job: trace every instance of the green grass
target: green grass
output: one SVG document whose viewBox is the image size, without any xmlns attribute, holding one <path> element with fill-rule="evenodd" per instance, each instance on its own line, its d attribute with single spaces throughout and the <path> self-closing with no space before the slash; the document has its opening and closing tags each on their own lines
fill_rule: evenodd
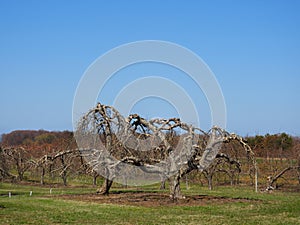
<svg viewBox="0 0 300 225">
<path fill-rule="evenodd" d="M 275 192 L 271 194 L 254 193 L 253 188 L 245 187 L 217 187 L 212 191 L 206 190 L 208 188 L 192 185 L 189 190 L 184 190 L 186 195 L 200 194 L 214 196 L 236 198 L 248 198 L 255 201 L 243 202 L 213 203 L 202 206 L 148 207 L 128 206 L 94 203 L 70 200 L 63 200 L 58 197 L 62 194 L 76 194 L 93 193 L 96 188 L 87 187 L 52 188 L 52 194 L 57 198 L 49 198 L 49 188 L 36 186 L 16 185 L 4 183 L 0 183 L 0 224 L 212 224 L 300 224 L 300 193 L 291 193 Z M 146 191 L 155 190 L 156 185 L 140 188 L 134 190 L 142 190 Z M 8 199 L 8 192 L 12 192 L 12 197 Z M 33 192 L 32 196 L 28 196 L 30 191 Z M 112 190 L 117 191 L 117 186 Z M 128 192 L 133 191 L 130 188 Z"/>
</svg>

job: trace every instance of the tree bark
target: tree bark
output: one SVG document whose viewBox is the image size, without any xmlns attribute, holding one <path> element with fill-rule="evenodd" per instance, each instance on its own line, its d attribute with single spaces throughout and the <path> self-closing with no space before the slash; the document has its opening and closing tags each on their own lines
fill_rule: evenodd
<svg viewBox="0 0 300 225">
<path fill-rule="evenodd" d="M 213 177 L 210 173 L 207 177 L 209 190 L 212 190 L 213 188 Z"/>
<path fill-rule="evenodd" d="M 165 190 L 165 180 L 163 180 L 162 182 L 161 180 L 160 186 L 160 190 Z"/>
<path fill-rule="evenodd" d="M 64 155 L 61 155 L 61 162 L 63 167 L 63 171 L 61 173 L 61 178 L 62 176 L 64 186 L 67 186 L 67 165 L 65 163 Z"/>
<path fill-rule="evenodd" d="M 176 174 L 173 180 L 173 184 L 170 188 L 171 195 L 170 196 L 173 200 L 183 198 L 182 193 L 181 195 L 180 180 L 180 173 Z"/>
<path fill-rule="evenodd" d="M 98 174 L 94 172 L 93 177 L 93 185 L 96 186 L 97 184 L 97 180 Z"/>
<path fill-rule="evenodd" d="M 46 168 L 42 167 L 41 178 L 41 182 L 40 180 L 41 185 L 44 185 L 45 184 L 44 179 L 45 173 L 45 169 Z"/>
<path fill-rule="evenodd" d="M 114 182 L 106 178 L 103 183 L 101 188 L 97 190 L 98 195 L 99 194 L 108 195 L 109 193 L 109 191 L 113 183 Z"/>
</svg>

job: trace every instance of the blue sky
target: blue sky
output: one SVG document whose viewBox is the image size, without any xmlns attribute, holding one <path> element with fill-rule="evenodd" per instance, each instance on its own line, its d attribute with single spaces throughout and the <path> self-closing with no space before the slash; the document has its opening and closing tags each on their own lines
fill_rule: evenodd
<svg viewBox="0 0 300 225">
<path fill-rule="evenodd" d="M 72 104 L 77 85 L 88 66 L 101 55 L 113 48 L 126 43 L 143 40 L 162 40 L 176 43 L 189 49 L 201 57 L 214 73 L 222 89 L 227 108 L 227 130 L 245 135 L 286 132 L 292 135 L 300 135 L 300 93 L 299 89 L 300 79 L 300 1 L 280 1 L 272 0 L 255 1 L 92 1 L 0 1 L 0 8 L 0 105 L 0 133 L 6 133 L 18 129 L 72 130 Z M 162 116 L 172 116 L 175 110 L 157 99 L 136 105 L 134 109 L 147 118 L 161 113 L 154 109 L 157 104 L 162 112 Z M 110 104 L 117 88 L 128 79 L 123 77 L 112 79 L 114 85 L 99 97 L 102 102 Z M 203 121 L 210 121 L 207 104 L 200 93 L 198 107 L 203 103 Z M 181 85 L 187 89 L 193 89 L 193 85 L 184 80 Z M 209 123 L 203 122 L 204 129 L 208 129 Z M 168 71 L 160 69 L 169 76 Z"/>
</svg>

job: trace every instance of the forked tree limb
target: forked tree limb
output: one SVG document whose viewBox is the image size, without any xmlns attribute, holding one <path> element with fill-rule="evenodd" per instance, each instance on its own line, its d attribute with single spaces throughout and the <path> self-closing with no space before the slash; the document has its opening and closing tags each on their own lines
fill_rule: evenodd
<svg viewBox="0 0 300 225">
<path fill-rule="evenodd" d="M 287 167 L 282 170 L 278 173 L 273 176 L 269 176 L 268 179 L 268 185 L 267 189 L 275 189 L 275 187 L 273 186 L 276 181 L 280 178 L 287 172 L 291 170 L 295 170 L 298 171 L 300 170 L 300 166 L 291 166 Z"/>
</svg>

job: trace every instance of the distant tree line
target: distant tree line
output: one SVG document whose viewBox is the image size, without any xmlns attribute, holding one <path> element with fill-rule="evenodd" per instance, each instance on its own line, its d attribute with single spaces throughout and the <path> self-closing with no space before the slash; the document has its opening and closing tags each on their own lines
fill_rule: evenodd
<svg viewBox="0 0 300 225">
<path fill-rule="evenodd" d="M 56 131 L 36 130 L 17 130 L 7 134 L 2 134 L 1 143 L 2 145 L 11 146 L 25 145 L 27 146 L 32 145 L 37 146 L 45 144 L 55 144 L 59 143 L 63 139 L 68 140 L 73 137 L 73 132 L 69 131 Z"/>
<path fill-rule="evenodd" d="M 257 135 L 253 137 L 247 137 L 247 140 L 249 144 L 255 152 L 258 158 L 259 157 L 267 157 L 265 158 L 271 157 L 288 158 L 292 156 L 293 157 L 295 156 L 294 152 L 295 148 L 300 142 L 299 138 L 295 137 L 293 137 L 285 133 L 282 133 L 278 134 L 272 134 L 274 135 L 266 134 L 265 136 L 259 135 Z"/>
</svg>

